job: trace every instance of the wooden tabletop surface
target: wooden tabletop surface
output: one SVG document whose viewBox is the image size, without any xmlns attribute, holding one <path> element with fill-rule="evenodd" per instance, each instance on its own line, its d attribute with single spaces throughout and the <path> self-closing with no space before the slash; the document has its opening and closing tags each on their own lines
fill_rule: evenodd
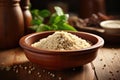
<svg viewBox="0 0 120 80">
<path fill-rule="evenodd" d="M 92 62 L 94 67 L 94 70 L 96 74 L 96 80 L 120 80 L 120 46 L 113 46 L 109 45 L 111 46 L 104 47 L 99 50 L 97 58 Z"/>
<path fill-rule="evenodd" d="M 8 50 L 0 51 L 0 80 L 120 80 L 120 46 L 106 46 L 108 47 L 104 47 L 100 49 L 99 48 L 98 54 L 95 60 L 92 62 L 83 66 L 82 66 L 75 68 L 70 69 L 61 71 L 54 71 L 46 70 L 41 68 L 37 65 L 30 62 L 28 60 L 24 54 L 23 50 L 21 48 L 17 48 Z"/>
</svg>

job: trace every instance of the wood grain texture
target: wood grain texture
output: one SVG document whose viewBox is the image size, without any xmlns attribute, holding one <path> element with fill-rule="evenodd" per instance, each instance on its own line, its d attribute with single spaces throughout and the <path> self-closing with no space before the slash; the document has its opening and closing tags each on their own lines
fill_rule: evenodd
<svg viewBox="0 0 120 80">
<path fill-rule="evenodd" d="M 94 67 L 95 65 L 95 69 L 97 76 L 98 80 L 120 80 L 120 48 L 101 48 L 98 53 L 98 54 L 97 58 L 93 61 Z"/>
</svg>

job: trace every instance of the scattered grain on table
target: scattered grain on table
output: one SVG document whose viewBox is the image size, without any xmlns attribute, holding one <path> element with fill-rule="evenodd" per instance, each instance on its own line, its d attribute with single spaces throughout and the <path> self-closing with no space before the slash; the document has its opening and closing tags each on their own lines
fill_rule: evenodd
<svg viewBox="0 0 120 80">
<path fill-rule="evenodd" d="M 115 71 L 118 73 L 119 73 L 119 70 Z"/>
<path fill-rule="evenodd" d="M 103 61 L 103 59 L 100 59 L 100 61 Z"/>
<path fill-rule="evenodd" d="M 10 72 L 15 73 L 13 74 L 19 76 L 17 77 L 24 76 L 22 77 L 18 80 L 23 80 L 23 77 L 25 79 L 30 78 L 30 80 L 32 79 L 35 80 L 62 80 L 67 79 L 68 75 L 66 78 L 63 74 L 62 71 L 58 72 L 60 71 L 56 72 L 58 71 L 53 71 L 40 68 L 38 65 L 34 64 L 33 64 L 29 62 L 30 63 L 21 64 L 17 64 L 7 67 L 2 67 L 2 71 L 3 70 L 7 72 L 9 71 L 10 74 Z M 70 73 L 75 72 L 79 70 L 79 68 L 72 68 L 68 71 L 70 71 Z M 0 69 L 1 71 L 1 66 Z M 66 74 L 68 74 L 67 72 Z M 10 69 L 7 69 L 8 68 Z"/>
</svg>

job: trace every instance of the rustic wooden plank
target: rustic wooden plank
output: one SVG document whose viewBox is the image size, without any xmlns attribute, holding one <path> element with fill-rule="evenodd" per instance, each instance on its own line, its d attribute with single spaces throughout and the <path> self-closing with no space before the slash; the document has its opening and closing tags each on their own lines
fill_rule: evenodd
<svg viewBox="0 0 120 80">
<path fill-rule="evenodd" d="M 98 80 L 120 80 L 120 48 L 104 48 L 106 47 L 102 48 L 98 51 L 98 55 L 97 58 L 93 61 L 94 67 L 95 65 L 95 69 L 97 76 Z"/>
</svg>

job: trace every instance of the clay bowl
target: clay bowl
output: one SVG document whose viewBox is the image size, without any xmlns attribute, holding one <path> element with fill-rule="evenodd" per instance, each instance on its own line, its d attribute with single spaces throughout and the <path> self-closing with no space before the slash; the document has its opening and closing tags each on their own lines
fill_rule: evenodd
<svg viewBox="0 0 120 80">
<path fill-rule="evenodd" d="M 26 56 L 29 60 L 30 61 L 33 63 L 38 64 L 40 67 L 51 70 L 61 70 L 69 68 L 81 66 L 86 64 L 92 61 L 96 58 L 98 49 L 103 46 L 104 42 L 104 40 L 100 37 L 96 35 L 90 33 L 82 32 L 69 32 L 76 35 L 77 35 L 77 36 L 87 40 L 91 41 L 93 45 L 91 47 L 79 50 L 75 50 L 63 51 L 53 50 L 39 49 L 32 47 L 31 44 L 39 40 L 40 39 L 44 38 L 54 33 L 54 31 L 48 31 L 46 32 L 42 32 L 29 34 L 25 36 L 23 36 L 20 40 L 20 45 L 24 50 Z"/>
</svg>

